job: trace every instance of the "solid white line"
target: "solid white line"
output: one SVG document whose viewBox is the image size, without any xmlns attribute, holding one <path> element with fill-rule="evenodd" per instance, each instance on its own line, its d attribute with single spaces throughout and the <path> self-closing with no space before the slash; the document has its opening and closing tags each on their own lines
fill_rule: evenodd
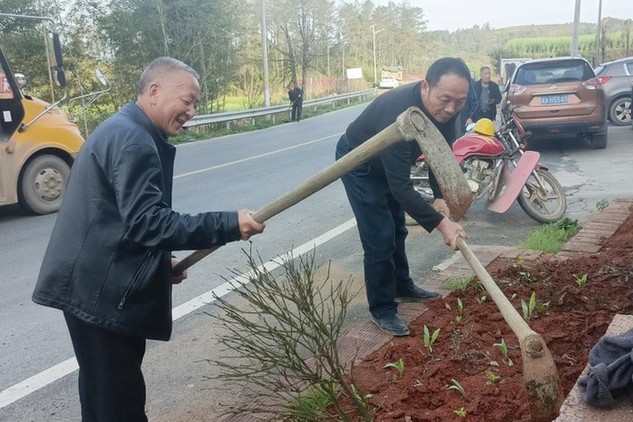
<svg viewBox="0 0 633 422">
<path fill-rule="evenodd" d="M 39 373 L 0 392 L 0 409 L 5 407 L 26 396 L 72 373 L 78 369 L 78 365 L 75 356 Z M 234 288 L 249 282 L 249 272 L 236 276 L 236 277 L 211 290 L 172 309 L 172 317 L 175 321 L 215 301 L 217 297 L 222 297 L 231 292 Z M 344 223 L 315 238 L 268 262 L 259 267 L 271 271 L 287 261 L 298 257 L 310 251 L 314 248 L 338 236 L 356 225 L 355 218 Z"/>
<path fill-rule="evenodd" d="M 51 383 L 56 381 L 78 369 L 78 365 L 75 357 L 67 360 L 45 370 L 31 377 L 0 392 L 0 409 L 1 409 L 26 396 Z"/>
<path fill-rule="evenodd" d="M 250 161 L 258 159 L 275 154 L 286 151 L 298 148 L 326 140 L 331 138 L 340 136 L 342 132 L 341 133 L 332 135 L 307 142 L 300 144 L 265 153 L 231 162 L 225 163 L 218 165 L 174 176 L 174 179 L 177 179 L 189 176 L 206 172 L 225 167 L 232 165 Z"/>
<path fill-rule="evenodd" d="M 174 321 L 202 307 L 215 301 L 217 297 L 222 297 L 227 294 L 235 288 L 243 284 L 248 283 L 251 272 L 247 272 L 193 299 L 178 306 L 172 310 L 172 317 Z M 343 233 L 356 225 L 355 218 L 344 223 L 290 251 L 283 254 L 264 264 L 259 266 L 260 269 L 264 268 L 269 271 L 279 267 L 287 261 L 303 255 L 303 254 Z"/>
</svg>

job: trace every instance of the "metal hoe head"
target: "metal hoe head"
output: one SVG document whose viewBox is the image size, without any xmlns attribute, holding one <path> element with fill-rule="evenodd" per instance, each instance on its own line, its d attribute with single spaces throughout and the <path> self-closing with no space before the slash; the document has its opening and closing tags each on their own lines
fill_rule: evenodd
<svg viewBox="0 0 633 422">
<path fill-rule="evenodd" d="M 474 196 L 468 184 L 466 177 L 459 166 L 449 145 L 444 137 L 426 115 L 416 108 L 411 108 L 406 111 L 411 118 L 404 122 L 404 112 L 397 120 L 403 119 L 400 126 L 405 127 L 409 124 L 413 126 L 403 137 L 407 140 L 406 134 L 413 134 L 413 138 L 419 145 L 425 156 L 425 160 L 435 177 L 437 181 L 443 196 L 451 213 L 451 218 L 455 221 L 459 221 L 467 211 L 474 200 Z"/>
</svg>

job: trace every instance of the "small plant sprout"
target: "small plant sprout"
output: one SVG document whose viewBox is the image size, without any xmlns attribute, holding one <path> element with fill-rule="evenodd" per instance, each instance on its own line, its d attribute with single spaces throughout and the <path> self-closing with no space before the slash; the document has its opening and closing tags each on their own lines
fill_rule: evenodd
<svg viewBox="0 0 633 422">
<path fill-rule="evenodd" d="M 549 312 L 549 306 L 550 302 L 536 302 L 535 306 L 535 310 L 537 314 L 542 315 L 547 315 Z"/>
<path fill-rule="evenodd" d="M 500 343 L 497 343 L 493 344 L 493 347 L 497 348 L 500 352 L 502 355 L 504 360 L 507 364 L 508 366 L 512 366 L 513 364 L 512 360 L 509 358 L 507 345 L 504 339 L 502 338 Z"/>
<path fill-rule="evenodd" d="M 486 302 L 487 298 L 487 296 L 485 295 L 480 296 L 482 297 L 476 297 L 475 299 L 478 304 L 482 304 Z"/>
<path fill-rule="evenodd" d="M 432 352 L 432 346 L 440 335 L 441 329 L 439 328 L 435 329 L 431 335 L 430 332 L 429 328 L 425 325 L 424 326 L 424 344 L 429 350 L 429 352 Z"/>
<path fill-rule="evenodd" d="M 523 266 L 525 262 L 525 258 L 523 257 L 519 257 L 514 265 L 517 268 L 523 268 Z"/>
<path fill-rule="evenodd" d="M 496 384 L 496 383 L 501 377 L 490 370 L 486 370 L 484 374 L 486 378 L 487 382 L 486 383 L 487 385 L 491 385 Z"/>
<path fill-rule="evenodd" d="M 584 275 L 578 276 L 574 274 L 572 274 L 574 278 L 575 283 L 580 287 L 582 287 L 587 283 L 588 279 L 588 274 L 585 273 Z"/>
<path fill-rule="evenodd" d="M 598 211 L 601 211 L 605 209 L 609 204 L 608 200 L 606 199 L 601 199 L 596 203 L 596 207 Z"/>
<path fill-rule="evenodd" d="M 405 367 L 404 361 L 401 357 L 397 362 L 392 362 L 388 363 L 383 367 L 386 368 L 396 368 L 400 377 L 402 375 L 404 371 Z"/>
<path fill-rule="evenodd" d="M 439 336 L 441 329 L 439 328 L 434 331 L 432 335 L 431 336 L 429 328 L 425 325 L 424 326 L 424 333 L 423 338 L 424 346 L 428 348 L 430 353 L 432 353 L 432 346 Z"/>
<path fill-rule="evenodd" d="M 466 397 L 466 393 L 463 387 L 457 380 L 453 379 L 451 379 L 451 384 L 449 384 L 446 388 L 449 390 L 454 390 L 458 391 L 465 397 Z"/>
<path fill-rule="evenodd" d="M 463 315 L 464 307 L 463 303 L 460 298 L 457 298 L 457 308 L 458 314 L 456 317 L 456 322 L 460 325 L 463 319 Z"/>
<path fill-rule="evenodd" d="M 453 411 L 455 414 L 462 418 L 466 418 L 466 417 L 468 414 L 464 407 L 460 407 L 462 408 Z"/>
<path fill-rule="evenodd" d="M 519 278 L 520 280 L 528 283 L 531 283 L 535 280 L 529 271 L 520 271 L 519 274 Z"/>
<path fill-rule="evenodd" d="M 521 299 L 521 305 L 524 321 L 529 322 L 533 315 L 536 307 L 536 293 L 533 291 L 530 297 L 529 301 L 526 302 L 524 299 Z"/>
</svg>

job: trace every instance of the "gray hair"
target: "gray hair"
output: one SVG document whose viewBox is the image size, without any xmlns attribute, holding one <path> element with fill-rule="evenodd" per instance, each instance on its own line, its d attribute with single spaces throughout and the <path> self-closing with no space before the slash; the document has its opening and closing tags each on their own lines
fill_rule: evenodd
<svg viewBox="0 0 633 422">
<path fill-rule="evenodd" d="M 193 68 L 181 61 L 171 57 L 159 57 L 153 60 L 144 70 L 140 78 L 137 93 L 138 96 L 144 93 L 152 82 L 160 75 L 166 73 L 177 70 L 183 70 L 188 72 L 197 80 L 199 80 L 199 75 Z"/>
</svg>

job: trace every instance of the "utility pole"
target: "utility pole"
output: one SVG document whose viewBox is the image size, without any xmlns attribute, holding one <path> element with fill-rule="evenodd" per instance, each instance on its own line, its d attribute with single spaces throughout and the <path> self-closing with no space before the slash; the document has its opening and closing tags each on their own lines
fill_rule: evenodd
<svg viewBox="0 0 633 422">
<path fill-rule="evenodd" d="M 580 16 L 580 12 L 581 0 L 575 0 L 575 8 L 573 28 L 572 36 L 571 49 L 571 57 L 578 57 L 578 32 Z"/>
<path fill-rule="evenodd" d="M 383 29 L 376 31 L 375 28 L 375 24 L 371 24 L 372 30 L 372 36 L 373 56 L 374 78 L 374 86 L 378 85 L 377 84 L 377 73 L 376 54 L 376 34 L 382 31 L 383 31 Z"/>
<path fill-rule="evenodd" d="M 261 39 L 262 43 L 263 65 L 263 74 L 264 94 L 265 106 L 268 107 L 270 106 L 270 97 L 269 74 L 268 64 L 267 43 L 267 32 L 266 21 L 265 0 L 261 0 Z"/>
<path fill-rule="evenodd" d="M 602 34 L 601 33 L 601 16 L 602 4 L 602 0 L 599 1 L 598 19 L 597 23 L 596 44 L 595 49 L 594 60 L 595 62 L 593 63 L 594 67 L 601 63 L 602 59 L 600 57 L 600 47 Z"/>
</svg>

